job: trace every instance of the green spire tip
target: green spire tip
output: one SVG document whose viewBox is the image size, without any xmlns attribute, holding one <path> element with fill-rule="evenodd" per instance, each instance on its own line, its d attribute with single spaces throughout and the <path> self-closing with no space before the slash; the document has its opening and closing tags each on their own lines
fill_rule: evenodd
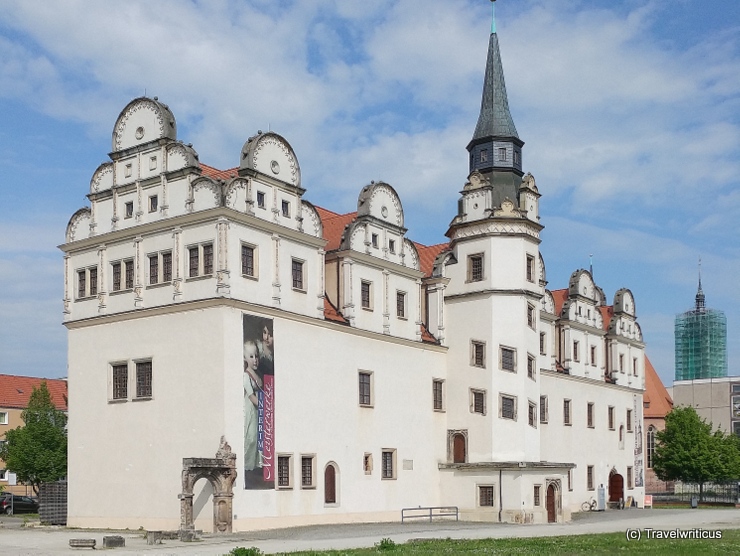
<svg viewBox="0 0 740 556">
<path fill-rule="evenodd" d="M 491 0 L 492 12 L 491 33 L 491 34 L 495 34 L 496 32 L 495 11 L 495 0 Z"/>
</svg>

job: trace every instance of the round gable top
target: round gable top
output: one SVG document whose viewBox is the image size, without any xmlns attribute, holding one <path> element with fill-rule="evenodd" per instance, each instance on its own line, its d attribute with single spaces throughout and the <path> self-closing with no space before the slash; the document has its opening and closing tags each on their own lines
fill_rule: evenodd
<svg viewBox="0 0 740 556">
<path fill-rule="evenodd" d="M 115 124 L 112 136 L 112 152 L 124 150 L 164 138 L 176 140 L 176 121 L 168 106 L 160 102 L 156 98 L 140 97 L 130 102 L 120 114 Z"/>
<path fill-rule="evenodd" d="M 286 183 L 297 187 L 301 187 L 301 175 L 298 160 L 290 144 L 281 136 L 273 132 L 264 133 L 260 131 L 254 136 L 249 138 L 242 148 L 240 169 L 248 168 Z"/>
<path fill-rule="evenodd" d="M 400 228 L 404 228 L 404 215 L 400 199 L 393 187 L 386 183 L 382 182 L 371 182 L 371 184 L 364 187 L 361 191 L 358 198 L 357 209 L 358 217 L 365 216 L 372 216 L 380 220 L 387 222 Z"/>
</svg>

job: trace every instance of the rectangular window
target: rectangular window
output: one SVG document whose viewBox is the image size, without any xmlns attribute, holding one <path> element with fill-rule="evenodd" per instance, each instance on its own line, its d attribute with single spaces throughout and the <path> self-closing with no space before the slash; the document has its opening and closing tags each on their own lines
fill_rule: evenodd
<svg viewBox="0 0 740 556">
<path fill-rule="evenodd" d="M 200 249 L 196 246 L 188 249 L 189 257 L 189 277 L 196 277 L 199 275 L 200 261 Z"/>
<path fill-rule="evenodd" d="M 361 304 L 362 308 L 367 309 L 371 309 L 371 283 L 366 281 L 361 281 Z"/>
<path fill-rule="evenodd" d="M 168 283 L 172 281 L 172 252 L 166 252 L 162 254 L 162 274 L 163 282 Z"/>
<path fill-rule="evenodd" d="M 444 399 L 443 395 L 444 391 L 444 380 L 434 379 L 433 382 L 433 409 L 436 411 L 442 411 L 444 408 Z"/>
<path fill-rule="evenodd" d="M 626 414 L 626 427 L 628 432 L 632 432 L 633 428 L 632 423 L 632 411 L 631 409 L 627 409 Z"/>
<path fill-rule="evenodd" d="M 571 425 L 571 400 L 565 398 L 563 405 L 563 421 L 564 425 Z"/>
<path fill-rule="evenodd" d="M 159 254 L 149 255 L 149 284 L 157 284 L 159 279 Z"/>
<path fill-rule="evenodd" d="M 577 341 L 573 341 L 573 360 L 577 362 L 579 361 L 579 342 Z"/>
<path fill-rule="evenodd" d="M 152 361 L 142 361 L 140 362 L 136 362 L 136 398 L 152 398 Z"/>
<path fill-rule="evenodd" d="M 610 430 L 614 430 L 615 426 L 614 421 L 614 407 L 609 405 L 608 410 L 608 427 Z"/>
<path fill-rule="evenodd" d="M 546 333 L 542 332 L 541 334 L 540 332 L 540 354 L 542 355 L 546 355 Z"/>
<path fill-rule="evenodd" d="M 291 475 L 291 468 L 292 456 L 288 455 L 278 455 L 277 462 L 277 484 L 278 488 L 292 488 Z"/>
<path fill-rule="evenodd" d="M 494 507 L 494 486 L 478 486 L 479 496 L 479 506 L 484 507 Z"/>
<path fill-rule="evenodd" d="M 290 217 L 290 203 L 287 201 L 283 200 L 281 205 L 282 209 L 282 216 L 285 217 Z"/>
<path fill-rule="evenodd" d="M 587 425 L 590 429 L 594 427 L 594 404 L 590 402 L 587 405 Z"/>
<path fill-rule="evenodd" d="M 541 485 L 535 485 L 534 488 L 534 506 L 537 507 L 541 505 Z"/>
<path fill-rule="evenodd" d="M 254 247 L 247 245 L 242 244 L 241 249 L 241 267 L 242 275 L 253 277 L 255 276 L 254 257 Z"/>
<path fill-rule="evenodd" d="M 516 351 L 511 348 L 500 346 L 500 365 L 501 369 L 514 372 L 516 371 Z"/>
<path fill-rule="evenodd" d="M 97 295 L 98 283 L 97 271 L 97 267 L 89 268 L 89 280 L 90 296 L 94 296 Z"/>
<path fill-rule="evenodd" d="M 402 319 L 406 318 L 406 292 L 397 291 L 396 296 L 397 313 L 397 317 Z"/>
<path fill-rule="evenodd" d="M 514 157 L 514 164 L 518 166 L 522 165 L 521 164 L 521 155 L 520 151 L 516 150 L 515 149 L 513 153 Z"/>
<path fill-rule="evenodd" d="M 373 468 L 373 458 L 371 453 L 365 452 L 363 458 L 363 470 L 366 475 L 371 475 Z"/>
<path fill-rule="evenodd" d="M 134 260 L 129 260 L 123 263 L 124 267 L 125 289 L 133 289 L 134 285 Z"/>
<path fill-rule="evenodd" d="M 358 376 L 359 392 L 359 404 L 362 406 L 372 406 L 372 373 L 368 372 L 359 372 Z"/>
<path fill-rule="evenodd" d="M 112 365 L 112 400 L 126 400 L 128 397 L 128 365 L 125 364 Z"/>
<path fill-rule="evenodd" d="M 623 354 L 620 354 L 619 357 L 619 370 L 620 372 L 624 372 L 624 358 Z"/>
<path fill-rule="evenodd" d="M 596 366 L 596 346 L 591 345 L 593 346 L 590 346 L 590 362 L 592 366 Z"/>
<path fill-rule="evenodd" d="M 87 291 L 87 270 L 78 271 L 78 298 L 82 298 L 86 297 Z"/>
<path fill-rule="evenodd" d="M 499 399 L 500 405 L 500 417 L 506 419 L 517 420 L 517 397 L 501 394 Z"/>
<path fill-rule="evenodd" d="M 393 240 L 389 240 L 389 251 L 391 254 L 395 254 L 395 241 Z"/>
<path fill-rule="evenodd" d="M 260 208 L 264 209 L 265 207 L 265 196 L 264 192 L 257 191 L 257 204 L 258 208 Z"/>
<path fill-rule="evenodd" d="M 372 247 L 377 249 L 378 247 L 378 234 L 373 233 L 372 235 L 371 233 L 371 241 Z"/>
<path fill-rule="evenodd" d="M 304 284 L 303 261 L 292 259 L 292 284 L 294 289 L 304 290 Z"/>
<path fill-rule="evenodd" d="M 150 159 L 150 169 L 151 171 L 156 170 L 157 166 L 157 157 L 155 156 L 151 156 Z"/>
<path fill-rule="evenodd" d="M 112 291 L 120 291 L 121 289 L 122 281 L 121 262 L 117 262 L 112 264 Z"/>
<path fill-rule="evenodd" d="M 594 490 L 594 478 L 593 473 L 594 467 L 592 466 L 587 466 L 587 478 L 586 476 L 587 484 L 587 490 L 591 491 Z"/>
<path fill-rule="evenodd" d="M 536 361 L 533 355 L 528 355 L 527 360 L 527 368 L 528 378 L 536 380 Z"/>
<path fill-rule="evenodd" d="M 203 271 L 204 275 L 209 275 L 213 273 L 213 244 L 205 244 L 202 246 L 203 252 Z"/>
<path fill-rule="evenodd" d="M 526 279 L 530 282 L 534 282 L 535 268 L 535 260 L 533 256 L 527 254 L 526 259 Z"/>
<path fill-rule="evenodd" d="M 488 150 L 486 149 L 482 149 L 480 152 L 479 157 L 479 161 L 482 162 L 487 162 L 488 160 Z"/>
<path fill-rule="evenodd" d="M 125 205 L 125 218 L 127 219 L 132 218 L 133 214 L 133 202 L 126 202 Z"/>
<path fill-rule="evenodd" d="M 470 255 L 468 258 L 468 281 L 482 281 L 484 277 L 483 270 L 483 254 L 477 254 L 475 255 Z"/>
<path fill-rule="evenodd" d="M 301 487 L 305 489 L 315 488 L 315 456 L 311 455 L 301 457 Z"/>
<path fill-rule="evenodd" d="M 485 392 L 481 390 L 471 390 L 471 395 L 472 401 L 471 408 L 472 412 L 478 414 L 485 415 L 486 411 L 486 399 Z"/>
<path fill-rule="evenodd" d="M 158 207 L 158 198 L 157 194 L 149 197 L 149 212 L 152 213 L 157 211 Z"/>
<path fill-rule="evenodd" d="M 572 468 L 568 470 L 567 483 L 568 487 L 568 491 L 572 491 L 573 489 L 573 470 Z"/>
<path fill-rule="evenodd" d="M 382 470 L 381 479 L 396 479 L 395 471 L 396 472 L 395 458 L 396 460 L 396 449 L 384 449 L 382 452 Z"/>
<path fill-rule="evenodd" d="M 506 148 L 502 147 L 501 147 L 497 149 L 498 153 L 498 160 L 501 161 L 506 161 L 507 159 L 506 152 Z"/>
<path fill-rule="evenodd" d="M 471 365 L 478 367 L 485 367 L 485 343 L 477 341 L 471 341 Z"/>
<path fill-rule="evenodd" d="M 637 358 L 633 358 L 633 376 L 637 376 L 638 374 L 638 360 Z"/>
<path fill-rule="evenodd" d="M 7 475 L 7 470 L 3 469 L 1 470 L 0 471 L 0 481 L 4 481 L 3 482 L 8 480 Z M 5 443 L 5 441 L 0 441 L 0 449 L 2 449 L 2 448 Z"/>
<path fill-rule="evenodd" d="M 8 416 L 8 412 L 0 412 L 0 425 L 7 425 L 9 421 Z"/>
<path fill-rule="evenodd" d="M 528 405 L 528 420 L 529 426 L 537 428 L 537 408 L 536 404 L 530 401 Z"/>
<path fill-rule="evenodd" d="M 535 329 L 536 325 L 535 307 L 533 305 L 529 304 L 527 306 L 527 323 L 529 327 Z"/>
<path fill-rule="evenodd" d="M 540 417 L 539 421 L 542 423 L 548 423 L 548 400 L 547 396 L 540 396 L 540 407 L 539 405 L 540 413 Z"/>
<path fill-rule="evenodd" d="M 629 466 L 627 468 L 627 489 L 633 489 L 633 467 Z"/>
</svg>

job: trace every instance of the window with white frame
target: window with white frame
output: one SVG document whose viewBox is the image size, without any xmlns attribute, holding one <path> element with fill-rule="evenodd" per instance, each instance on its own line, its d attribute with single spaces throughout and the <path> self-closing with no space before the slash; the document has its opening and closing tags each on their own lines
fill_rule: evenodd
<svg viewBox="0 0 740 556">
<path fill-rule="evenodd" d="M 590 345 L 590 362 L 592 366 L 596 366 L 597 365 L 596 358 L 596 346 L 592 345 L 591 347 Z"/>
<path fill-rule="evenodd" d="M 266 208 L 265 201 L 265 193 L 260 191 L 258 191 L 256 197 L 257 195 L 257 204 L 258 208 L 264 209 Z"/>
<path fill-rule="evenodd" d="M 614 406 L 609 406 L 608 409 L 608 427 L 611 431 L 615 429 L 615 422 L 614 417 L 615 415 L 614 410 Z"/>
<path fill-rule="evenodd" d="M 632 419 L 632 415 L 633 413 L 631 409 L 627 409 L 626 412 L 626 424 L 627 432 L 632 432 L 633 430 Z"/>
<path fill-rule="evenodd" d="M 128 363 L 111 364 L 111 400 L 115 401 L 128 399 Z"/>
<path fill-rule="evenodd" d="M 9 421 L 8 412 L 2 411 L 4 412 L 0 412 L 0 425 L 7 425 Z"/>
<path fill-rule="evenodd" d="M 93 266 L 86 268 L 77 270 L 77 299 L 81 299 L 96 296 L 98 291 L 98 270 L 97 266 Z"/>
<path fill-rule="evenodd" d="M 592 428 L 594 428 L 594 403 L 588 401 L 587 406 L 587 427 Z"/>
<path fill-rule="evenodd" d="M 387 480 L 392 479 L 396 479 L 396 449 L 383 449 L 381 453 L 382 465 L 381 478 Z"/>
<path fill-rule="evenodd" d="M 378 234 L 374 233 L 372 233 L 371 236 L 371 241 L 372 247 L 377 249 L 378 247 L 378 241 L 379 239 Z"/>
<path fill-rule="evenodd" d="M 389 239 L 388 243 L 388 247 L 389 251 L 391 254 L 395 254 L 396 250 L 395 249 L 395 240 Z"/>
<path fill-rule="evenodd" d="M 535 260 L 533 256 L 527 254 L 526 259 L 526 279 L 530 282 L 534 282 L 535 272 Z"/>
<path fill-rule="evenodd" d="M 164 252 L 160 254 L 161 258 L 162 282 L 167 283 L 172 282 L 172 251 Z"/>
<path fill-rule="evenodd" d="M 406 302 L 407 296 L 406 292 L 400 291 L 396 291 L 396 301 L 397 317 L 401 319 L 406 319 Z"/>
<path fill-rule="evenodd" d="M 539 347 L 541 356 L 542 355 L 546 355 L 546 333 L 541 331 L 540 336 L 540 347 Z"/>
<path fill-rule="evenodd" d="M 125 219 L 129 219 L 133 217 L 134 207 L 133 201 L 130 201 L 125 203 L 124 208 L 124 217 Z"/>
<path fill-rule="evenodd" d="M 571 425 L 571 399 L 564 399 L 563 406 L 563 421 L 564 425 Z"/>
<path fill-rule="evenodd" d="M 134 285 L 134 263 L 133 259 L 113 262 L 111 265 L 111 279 L 112 277 L 111 291 L 114 292 L 133 289 Z"/>
<path fill-rule="evenodd" d="M 152 213 L 156 212 L 158 209 L 158 197 L 157 195 L 153 195 L 149 197 L 149 212 Z"/>
<path fill-rule="evenodd" d="M 483 264 L 484 256 L 481 252 L 477 254 L 469 255 L 468 258 L 468 274 L 467 279 L 469 282 L 482 281 L 484 278 Z"/>
<path fill-rule="evenodd" d="M 305 454 L 301 456 L 301 488 L 306 489 L 311 489 L 316 488 L 316 477 L 315 473 L 316 465 L 316 454 L 311 454 L 307 455 Z"/>
<path fill-rule="evenodd" d="M 283 200 L 281 205 L 282 215 L 284 217 L 290 218 L 290 205 L 289 201 L 285 200 Z"/>
<path fill-rule="evenodd" d="M 359 400 L 359 405 L 366 407 L 373 407 L 373 373 L 368 371 L 359 371 L 358 374 Z"/>
<path fill-rule="evenodd" d="M 151 254 L 148 256 L 149 262 L 149 285 L 159 284 L 159 254 Z"/>
<path fill-rule="evenodd" d="M 531 380 L 536 380 L 536 360 L 534 356 L 528 353 L 527 360 L 527 370 L 528 378 L 533 379 Z"/>
<path fill-rule="evenodd" d="M 499 354 L 500 356 L 500 368 L 507 371 L 516 372 L 516 350 L 513 348 L 504 346 L 500 346 Z"/>
<path fill-rule="evenodd" d="M 573 352 L 572 356 L 574 361 L 578 362 L 580 360 L 579 357 L 579 341 L 573 341 Z"/>
<path fill-rule="evenodd" d="M 638 374 L 638 360 L 635 356 L 635 358 L 633 358 L 633 376 L 637 376 Z"/>
<path fill-rule="evenodd" d="M 241 272 L 243 276 L 251 277 L 253 278 L 257 276 L 256 257 L 255 258 L 256 250 L 256 246 L 242 243 L 241 248 Z"/>
<path fill-rule="evenodd" d="M 289 489 L 293 487 L 292 476 L 292 454 L 277 454 L 277 489 Z"/>
<path fill-rule="evenodd" d="M 619 365 L 619 370 L 620 372 L 624 372 L 624 355 L 622 354 L 620 354 L 618 359 Z"/>
<path fill-rule="evenodd" d="M 444 411 L 444 380 L 440 379 L 433 379 L 433 409 L 436 411 Z"/>
<path fill-rule="evenodd" d="M 504 419 L 517 420 L 517 397 L 512 395 L 504 394 L 499 394 L 499 417 Z"/>
<path fill-rule="evenodd" d="M 213 274 L 214 266 L 214 256 L 213 243 L 210 242 L 188 247 L 188 261 L 189 277 L 207 276 Z"/>
<path fill-rule="evenodd" d="M 472 366 L 484 368 L 485 366 L 485 343 L 481 341 L 471 340 L 471 364 Z"/>
<path fill-rule="evenodd" d="M 534 506 L 537 507 L 541 506 L 541 485 L 534 485 Z"/>
<path fill-rule="evenodd" d="M 486 400 L 486 391 L 481 389 L 476 389 L 470 388 L 470 412 L 482 415 L 486 415 L 486 409 L 487 405 Z"/>
<path fill-rule="evenodd" d="M 536 324 L 535 307 L 531 304 L 527 304 L 527 323 L 530 328 L 534 329 L 536 328 Z"/>
<path fill-rule="evenodd" d="M 537 426 L 537 406 L 534 402 L 530 401 L 528 403 L 528 420 L 529 426 L 536 428 Z"/>
<path fill-rule="evenodd" d="M 362 280 L 361 283 L 361 308 L 370 310 L 372 307 L 372 286 L 371 282 Z"/>
<path fill-rule="evenodd" d="M 548 406 L 548 396 L 540 396 L 540 403 L 539 407 L 540 413 L 539 419 L 540 423 L 547 423 L 549 415 Z"/>
<path fill-rule="evenodd" d="M 629 466 L 627 468 L 627 489 L 633 489 L 633 467 Z"/>
<path fill-rule="evenodd" d="M 587 490 L 592 491 L 594 490 L 594 466 L 587 466 L 586 478 L 587 486 Z"/>
<path fill-rule="evenodd" d="M 136 398 L 139 399 L 152 398 L 152 360 L 144 360 L 142 361 L 136 361 L 135 365 L 136 367 Z"/>
<path fill-rule="evenodd" d="M 294 290 L 305 291 L 304 261 L 294 258 L 291 263 L 292 279 L 292 286 Z"/>
</svg>

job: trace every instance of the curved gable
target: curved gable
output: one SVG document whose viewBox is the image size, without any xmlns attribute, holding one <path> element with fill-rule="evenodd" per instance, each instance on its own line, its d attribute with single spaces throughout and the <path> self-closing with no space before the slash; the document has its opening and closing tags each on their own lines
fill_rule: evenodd
<svg viewBox="0 0 740 556">
<path fill-rule="evenodd" d="M 167 105 L 158 102 L 157 98 L 140 97 L 130 102 L 120 114 L 115 124 L 112 136 L 112 151 L 120 151 L 157 140 L 163 138 L 176 139 L 176 124 L 174 116 Z"/>
<path fill-rule="evenodd" d="M 260 131 L 257 135 L 249 138 L 242 149 L 241 169 L 248 168 L 283 182 L 297 187 L 301 187 L 301 176 L 300 167 L 296 156 L 290 144 L 281 136 L 273 132 L 264 133 Z"/>
<path fill-rule="evenodd" d="M 359 217 L 366 216 L 370 216 L 400 228 L 404 228 L 404 217 L 403 210 L 400 199 L 393 187 L 386 183 L 382 182 L 371 182 L 371 184 L 366 186 L 362 189 L 358 198 L 357 211 Z"/>
</svg>

